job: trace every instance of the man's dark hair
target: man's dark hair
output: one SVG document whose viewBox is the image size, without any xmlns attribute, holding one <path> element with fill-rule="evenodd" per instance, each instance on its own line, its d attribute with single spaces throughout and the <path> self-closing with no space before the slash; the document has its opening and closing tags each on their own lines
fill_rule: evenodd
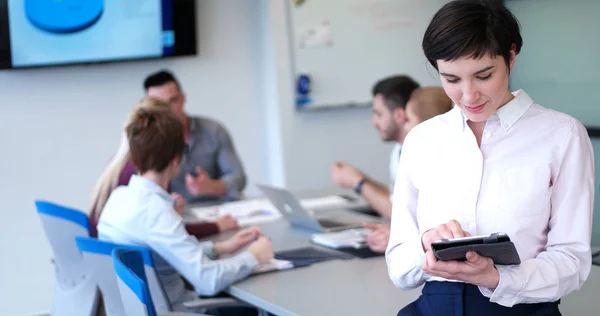
<svg viewBox="0 0 600 316">
<path fill-rule="evenodd" d="M 499 55 L 503 57 L 508 68 L 510 60 L 510 51 L 513 44 L 515 45 L 515 53 L 519 53 L 523 43 L 518 22 L 514 15 L 498 0 L 456 0 L 446 4 L 435 14 L 424 35 L 422 45 L 425 55 L 433 67 L 438 69 L 437 60 L 451 61 L 463 57 L 479 58 L 489 53 L 492 57 Z"/>
<path fill-rule="evenodd" d="M 382 95 L 388 108 L 392 110 L 399 108 L 405 109 L 408 101 L 413 91 L 419 87 L 418 83 L 408 76 L 404 75 L 398 75 L 385 78 L 379 81 L 373 86 L 372 93 L 374 97 L 379 94 Z"/>
<path fill-rule="evenodd" d="M 174 158 L 182 158 L 185 146 L 183 125 L 177 117 L 173 114 L 169 108 L 141 108 L 134 113 L 131 121 L 126 128 L 131 158 L 135 166 L 140 173 L 151 171 L 162 172 Z"/>
<path fill-rule="evenodd" d="M 174 82 L 181 91 L 181 88 L 178 81 L 172 73 L 166 70 L 162 70 L 157 72 L 153 73 L 146 77 L 144 81 L 144 89 L 147 90 L 152 87 L 158 87 L 170 82 Z"/>
</svg>

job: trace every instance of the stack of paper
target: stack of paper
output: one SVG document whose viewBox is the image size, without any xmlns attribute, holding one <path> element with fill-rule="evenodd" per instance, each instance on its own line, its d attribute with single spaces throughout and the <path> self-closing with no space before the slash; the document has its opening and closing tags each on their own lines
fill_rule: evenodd
<svg viewBox="0 0 600 316">
<path fill-rule="evenodd" d="M 251 199 L 225 203 L 217 206 L 192 207 L 186 218 L 192 221 L 213 222 L 219 217 L 229 215 L 236 219 L 241 226 L 249 226 L 269 222 L 280 219 L 282 215 L 268 199 L 264 198 Z M 303 207 L 311 211 L 333 209 L 339 209 L 352 204 L 346 199 L 337 195 L 316 198 L 304 199 L 300 201 Z"/>
<path fill-rule="evenodd" d="M 339 209 L 347 206 L 351 204 L 350 201 L 338 195 L 330 195 L 332 196 L 318 197 L 319 198 L 302 199 L 301 202 L 302 206 L 310 210 L 335 209 Z"/>
<path fill-rule="evenodd" d="M 369 233 L 368 229 L 361 228 L 359 229 L 350 229 L 336 232 L 313 234 L 311 240 L 315 243 L 326 247 L 333 248 L 344 248 L 348 247 L 359 248 L 366 246 L 366 237 Z"/>
<path fill-rule="evenodd" d="M 230 215 L 237 220 L 240 226 L 249 226 L 272 221 L 279 219 L 281 217 L 281 213 L 266 199 L 252 199 L 248 200 L 245 200 L 227 203 L 217 206 L 191 208 L 190 212 L 193 218 L 198 221 L 209 222 L 214 222 L 218 217 Z"/>
</svg>

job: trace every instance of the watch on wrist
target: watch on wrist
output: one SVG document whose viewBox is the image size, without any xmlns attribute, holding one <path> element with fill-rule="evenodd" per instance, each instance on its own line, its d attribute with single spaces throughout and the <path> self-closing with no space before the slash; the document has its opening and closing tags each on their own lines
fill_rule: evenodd
<svg viewBox="0 0 600 316">
<path fill-rule="evenodd" d="M 362 188 L 365 182 L 366 182 L 366 178 L 364 176 L 356 185 L 354 188 L 354 190 L 357 194 L 361 194 Z"/>
</svg>

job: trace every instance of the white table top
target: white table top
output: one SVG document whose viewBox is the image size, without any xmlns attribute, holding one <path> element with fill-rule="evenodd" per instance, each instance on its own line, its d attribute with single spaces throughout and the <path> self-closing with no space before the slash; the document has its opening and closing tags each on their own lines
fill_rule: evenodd
<svg viewBox="0 0 600 316">
<path fill-rule="evenodd" d="M 418 298 L 420 294 L 420 288 L 408 291 L 403 291 L 395 288 L 389 279 L 384 256 L 374 258 L 362 259 L 336 260 L 318 263 L 305 267 L 252 276 L 229 287 L 227 291 L 231 295 L 276 315 L 394 315 L 403 307 Z M 600 266 L 593 266 L 590 277 L 581 290 L 562 299 L 560 309 L 563 315 L 600 315 Z M 259 225 L 264 233 L 272 239 L 275 252 L 309 246 L 310 231 L 293 228 L 286 220 L 282 219 L 275 222 Z M 330 216 L 347 219 L 352 218 L 359 220 L 365 216 L 355 212 L 343 211 L 334 211 Z M 211 240 L 224 240 L 234 233 L 226 233 L 216 236 Z"/>
</svg>

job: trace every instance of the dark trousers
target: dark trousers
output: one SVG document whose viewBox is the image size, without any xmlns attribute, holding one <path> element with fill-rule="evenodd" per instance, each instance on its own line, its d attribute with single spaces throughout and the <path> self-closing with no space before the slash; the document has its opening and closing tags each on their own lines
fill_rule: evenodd
<svg viewBox="0 0 600 316">
<path fill-rule="evenodd" d="M 415 301 L 399 311 L 398 316 L 479 316 L 483 315 L 488 316 L 502 316 L 506 315 L 517 316 L 550 316 L 561 315 L 558 307 L 559 302 L 531 304 L 518 304 L 511 307 L 505 307 L 495 303 L 490 302 L 489 299 L 482 295 L 477 286 L 469 284 L 450 282 L 427 282 L 422 291 L 422 295 Z"/>
</svg>

